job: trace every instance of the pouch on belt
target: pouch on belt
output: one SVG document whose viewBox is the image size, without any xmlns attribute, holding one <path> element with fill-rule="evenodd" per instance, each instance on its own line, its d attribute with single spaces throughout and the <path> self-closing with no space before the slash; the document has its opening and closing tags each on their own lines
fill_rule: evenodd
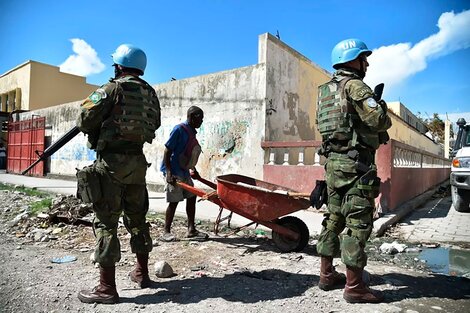
<svg viewBox="0 0 470 313">
<path fill-rule="evenodd" d="M 96 203 L 100 201 L 103 197 L 101 185 L 102 174 L 98 172 L 94 165 L 89 165 L 80 170 L 77 169 L 77 174 L 76 172 L 78 186 L 77 191 L 77 197 L 85 203 Z"/>
<path fill-rule="evenodd" d="M 381 180 L 378 176 L 377 178 L 377 173 L 374 169 L 369 171 L 359 178 L 359 181 L 357 187 L 363 194 L 366 198 L 377 198 L 380 193 L 380 186 Z"/>
</svg>

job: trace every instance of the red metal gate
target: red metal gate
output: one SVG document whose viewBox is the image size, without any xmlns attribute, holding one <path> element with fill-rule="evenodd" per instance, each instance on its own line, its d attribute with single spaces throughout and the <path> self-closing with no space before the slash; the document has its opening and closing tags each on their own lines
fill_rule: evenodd
<svg viewBox="0 0 470 313">
<path fill-rule="evenodd" d="M 38 158 L 38 155 L 36 151 L 40 152 L 44 151 L 45 141 L 45 117 L 37 117 L 33 116 L 32 119 L 15 122 L 9 122 L 8 127 L 8 138 L 7 161 L 7 172 L 12 173 L 20 173 Z M 36 176 L 44 176 L 44 162 L 41 162 L 29 171 L 29 175 Z"/>
</svg>

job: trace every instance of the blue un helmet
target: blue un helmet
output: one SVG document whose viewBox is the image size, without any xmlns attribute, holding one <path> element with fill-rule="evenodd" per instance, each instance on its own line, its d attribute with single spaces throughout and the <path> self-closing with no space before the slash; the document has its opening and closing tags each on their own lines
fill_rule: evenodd
<svg viewBox="0 0 470 313">
<path fill-rule="evenodd" d="M 372 51 L 369 50 L 364 42 L 358 39 L 351 38 L 353 39 L 347 39 L 340 42 L 333 48 L 331 56 L 332 64 L 333 68 L 337 69 L 339 65 L 355 59 L 361 54 L 363 53 L 367 56 L 371 55 Z"/>
<path fill-rule="evenodd" d="M 124 67 L 138 69 L 144 73 L 146 66 L 147 60 L 146 55 L 143 50 L 130 44 L 121 44 L 112 55 L 113 61 L 116 64 L 120 65 Z"/>
</svg>

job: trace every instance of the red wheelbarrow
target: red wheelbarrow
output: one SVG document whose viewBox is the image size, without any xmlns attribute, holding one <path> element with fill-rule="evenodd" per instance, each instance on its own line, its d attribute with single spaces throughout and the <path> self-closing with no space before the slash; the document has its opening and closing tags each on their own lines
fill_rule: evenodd
<svg viewBox="0 0 470 313">
<path fill-rule="evenodd" d="M 310 207 L 311 205 L 309 200 L 305 198 L 308 194 L 302 194 L 284 187 L 241 175 L 230 174 L 217 177 L 217 184 L 197 176 L 193 177 L 216 191 L 207 192 L 178 181 L 179 186 L 204 199 L 219 205 L 220 209 L 219 214 L 215 222 L 214 231 L 217 235 L 219 224 L 223 221 L 231 218 L 232 213 L 235 213 L 252 221 L 252 222 L 244 226 L 237 228 L 237 231 L 253 224 L 260 224 L 272 230 L 272 238 L 276 246 L 283 252 L 300 251 L 304 249 L 308 242 L 309 238 L 309 230 L 305 223 L 299 218 L 292 216 L 284 216 L 292 213 Z M 226 217 L 222 219 L 222 212 L 224 208 L 232 212 Z"/>
</svg>

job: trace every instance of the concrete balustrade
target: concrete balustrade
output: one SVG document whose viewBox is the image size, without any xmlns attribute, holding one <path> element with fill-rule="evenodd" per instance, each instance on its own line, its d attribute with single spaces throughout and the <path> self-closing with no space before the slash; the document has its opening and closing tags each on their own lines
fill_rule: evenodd
<svg viewBox="0 0 470 313">
<path fill-rule="evenodd" d="M 391 139 L 388 144 L 380 147 L 376 154 L 376 163 L 378 171 L 378 175 L 381 179 L 381 194 L 376 200 L 377 209 L 381 212 L 392 212 L 401 204 L 421 194 L 449 178 L 450 170 L 450 160 L 427 152 Z M 263 180 L 297 190 L 301 192 L 309 192 L 314 188 L 316 180 L 324 180 L 323 158 L 316 152 L 321 145 L 320 141 L 298 141 L 296 142 L 262 142 L 261 145 L 267 155 L 267 161 L 263 168 Z"/>
</svg>

